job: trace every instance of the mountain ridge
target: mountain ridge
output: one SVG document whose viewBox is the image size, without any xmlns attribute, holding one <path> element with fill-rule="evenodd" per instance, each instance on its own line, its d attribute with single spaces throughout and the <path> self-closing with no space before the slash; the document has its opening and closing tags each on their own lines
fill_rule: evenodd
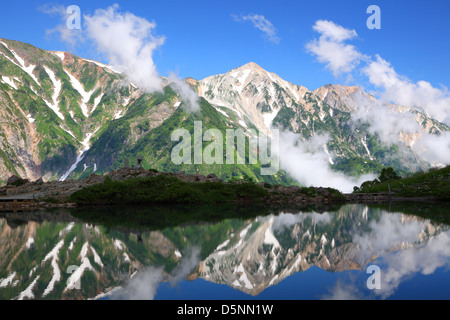
<svg viewBox="0 0 450 320">
<path fill-rule="evenodd" d="M 0 113 L 2 121 L 0 125 L 0 181 L 14 174 L 34 180 L 41 177 L 45 180 L 82 178 L 94 172 L 103 173 L 121 167 L 126 158 L 133 159 L 140 155 L 147 159 L 142 163 L 148 167 L 155 165 L 158 170 L 186 169 L 168 164 L 170 151 L 168 125 L 175 127 L 184 125 L 186 120 L 196 118 L 204 122 L 214 118 L 221 131 L 230 128 L 253 129 L 270 136 L 273 129 L 290 130 L 307 142 L 314 136 L 324 134 L 331 138 L 319 149 L 328 155 L 329 162 L 333 169 L 356 175 L 378 170 L 383 166 L 392 166 L 401 171 L 414 171 L 428 166 L 417 158 L 411 148 L 417 138 L 426 133 L 439 134 L 450 129 L 446 126 L 411 108 L 387 104 L 382 105 L 392 109 L 395 114 L 413 113 L 421 127 L 417 134 L 404 134 L 391 145 L 385 143 L 363 120 L 356 122 L 351 118 L 360 111 L 361 105 L 381 102 L 358 87 L 328 84 L 312 91 L 300 85 L 292 84 L 252 61 L 223 74 L 213 75 L 200 80 L 189 78 L 183 79 L 200 97 L 201 111 L 209 117 L 197 116 L 185 110 L 187 103 L 182 96 L 172 89 L 172 81 L 162 76 L 165 93 L 147 93 L 131 82 L 115 68 L 97 61 L 77 57 L 69 52 L 44 50 L 14 40 L 0 39 Z M 265 181 L 255 173 L 258 167 L 225 168 L 205 167 L 224 179 L 234 175 L 249 175 L 259 181 Z"/>
</svg>

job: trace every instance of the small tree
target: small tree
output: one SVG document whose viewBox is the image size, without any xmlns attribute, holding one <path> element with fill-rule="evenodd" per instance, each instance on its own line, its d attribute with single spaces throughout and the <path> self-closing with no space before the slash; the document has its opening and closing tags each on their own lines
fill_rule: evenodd
<svg viewBox="0 0 450 320">
<path fill-rule="evenodd" d="M 391 167 L 387 167 L 389 168 L 383 168 L 378 179 L 381 181 L 379 182 L 384 182 L 390 180 L 394 180 L 402 178 L 395 172 L 395 170 Z"/>
</svg>

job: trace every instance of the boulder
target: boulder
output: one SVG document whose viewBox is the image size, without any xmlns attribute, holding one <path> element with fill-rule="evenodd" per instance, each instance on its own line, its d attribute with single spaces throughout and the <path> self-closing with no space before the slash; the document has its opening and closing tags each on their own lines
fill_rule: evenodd
<svg viewBox="0 0 450 320">
<path fill-rule="evenodd" d="M 29 182 L 29 180 L 27 179 L 23 179 L 15 175 L 14 175 L 9 178 L 8 178 L 7 182 L 7 186 L 20 186 Z"/>
<path fill-rule="evenodd" d="M 8 185 L 13 185 L 17 183 L 18 181 L 22 180 L 21 178 L 15 175 L 11 176 L 9 179 L 8 177 L 7 184 Z"/>
<path fill-rule="evenodd" d="M 204 182 L 206 181 L 206 177 L 204 175 L 198 174 L 196 175 L 195 176 L 195 180 L 199 182 Z"/>
<path fill-rule="evenodd" d="M 217 177 L 216 174 L 212 173 L 210 174 L 208 174 L 206 178 L 208 181 L 213 182 L 218 182 L 223 181 Z"/>
</svg>

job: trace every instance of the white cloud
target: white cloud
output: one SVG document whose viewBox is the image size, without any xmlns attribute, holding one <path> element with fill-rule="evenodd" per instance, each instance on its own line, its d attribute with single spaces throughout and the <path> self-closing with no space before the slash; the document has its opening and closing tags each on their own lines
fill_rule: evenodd
<svg viewBox="0 0 450 320">
<path fill-rule="evenodd" d="M 340 280 L 338 280 L 335 285 L 335 286 L 330 289 L 328 294 L 324 294 L 321 298 L 323 300 L 360 300 L 364 298 L 356 286 L 352 284 L 347 284 Z"/>
<path fill-rule="evenodd" d="M 153 59 L 153 52 L 165 43 L 165 36 L 155 36 L 153 33 L 157 24 L 128 12 L 122 13 L 118 11 L 119 6 L 115 4 L 105 9 L 97 9 L 93 15 L 87 15 L 83 16 L 84 25 L 83 32 L 76 30 L 69 30 L 66 26 L 67 15 L 65 7 L 61 5 L 55 6 L 42 6 L 39 10 L 50 15 L 59 15 L 64 18 L 61 23 L 53 29 L 46 31 L 50 34 L 58 33 L 62 41 L 74 46 L 79 42 L 91 41 L 100 54 L 104 55 L 109 65 L 113 66 L 115 70 L 122 72 L 128 77 L 129 81 L 148 92 L 161 91 L 163 86 L 163 81 L 159 75 Z M 169 77 L 169 81 L 185 103 L 186 111 L 197 111 L 201 108 L 198 103 L 199 97 L 187 84 L 172 73 Z"/>
<path fill-rule="evenodd" d="M 388 268 L 382 270 L 381 285 L 381 290 L 380 294 L 382 298 L 387 298 L 393 294 L 403 282 L 418 274 L 429 275 L 434 273 L 436 269 L 443 267 L 448 267 L 448 263 L 450 256 L 450 252 L 449 247 L 450 243 L 450 239 L 448 231 L 436 235 L 421 246 L 401 251 L 395 255 L 390 255 L 384 258 Z"/>
<path fill-rule="evenodd" d="M 376 89 L 373 94 L 381 99 L 377 101 L 366 99 L 359 101 L 357 110 L 352 115 L 351 121 L 362 121 L 370 124 L 369 131 L 373 134 L 377 134 L 383 142 L 391 144 L 398 143 L 401 137 L 408 137 L 410 146 L 412 141 L 413 149 L 420 158 L 432 164 L 450 164 L 449 153 L 450 155 L 449 134 L 438 136 L 427 133 L 419 124 L 417 118 L 410 110 L 417 110 L 432 118 L 450 126 L 450 94 L 446 88 L 439 89 L 434 87 L 427 81 L 419 81 L 415 83 L 406 77 L 399 75 L 389 63 L 378 55 L 371 57 L 363 54 L 355 47 L 344 42 L 357 36 L 356 30 L 349 30 L 330 21 L 318 20 L 312 28 L 321 34 L 320 38 L 307 43 L 306 49 L 317 57 L 318 61 L 326 64 L 326 68 L 336 76 L 346 73 L 348 77 L 352 77 L 352 73 L 361 61 L 366 63 L 359 70 Z M 404 106 L 403 111 L 399 106 Z M 390 105 L 391 102 L 397 106 Z"/>
<path fill-rule="evenodd" d="M 364 282 L 357 276 L 348 275 L 348 280 L 342 279 L 337 281 L 336 285 L 331 289 L 329 294 L 322 297 L 324 299 L 372 299 L 376 298 L 387 299 L 394 295 L 402 283 L 412 279 L 419 274 L 428 275 L 432 274 L 439 268 L 447 268 L 450 255 L 449 245 L 450 241 L 450 234 L 447 228 L 437 229 L 441 227 L 425 219 L 406 217 L 403 213 L 389 212 L 382 210 L 380 218 L 372 220 L 369 225 L 369 231 L 361 232 L 361 228 L 354 230 L 351 235 L 353 242 L 352 250 L 346 254 L 350 257 L 354 257 L 354 262 L 360 264 Z M 363 288 L 365 281 L 369 276 L 366 272 L 366 266 L 379 263 L 380 271 L 381 288 L 368 293 Z M 435 233 L 427 238 L 423 237 L 429 232 Z"/>
<path fill-rule="evenodd" d="M 401 109 L 394 105 L 366 97 L 367 96 L 358 96 L 360 97 L 355 97 L 357 106 L 351 115 L 351 122 L 356 123 L 361 122 L 370 124 L 368 131 L 372 134 L 377 134 L 382 142 L 389 145 L 399 143 L 399 135 L 407 135 L 412 136 L 420 132 L 421 128 L 419 124 L 416 120 L 415 115 L 408 110 L 410 109 Z"/>
<path fill-rule="evenodd" d="M 192 270 L 200 263 L 200 248 L 196 247 L 192 247 L 187 249 L 183 259 L 177 267 L 172 272 L 170 276 L 166 274 L 163 267 L 149 267 L 144 270 L 129 280 L 125 286 L 116 291 L 111 295 L 111 299 L 116 300 L 153 300 L 157 293 L 159 286 L 163 281 L 168 280 L 172 286 L 176 285 L 192 272 Z"/>
<path fill-rule="evenodd" d="M 355 234 L 352 241 L 356 244 L 355 249 L 361 263 L 366 263 L 376 257 L 385 264 L 381 271 L 381 290 L 377 292 L 383 299 L 388 297 L 395 293 L 400 284 L 404 281 L 418 273 L 427 274 L 431 274 L 438 268 L 448 265 L 450 254 L 449 246 L 450 242 L 449 231 L 447 230 L 442 232 L 438 231 L 425 242 L 423 238 L 427 231 L 433 230 L 436 226 L 428 220 L 420 219 L 406 219 L 402 213 L 383 212 L 383 214 L 379 220 L 372 221 L 370 225 L 370 232 L 361 234 Z"/>
<path fill-rule="evenodd" d="M 197 93 L 192 89 L 188 86 L 186 82 L 180 79 L 172 72 L 169 76 L 169 83 L 171 83 L 174 90 L 178 93 L 181 98 L 185 103 L 184 106 L 185 110 L 191 112 L 195 112 L 200 110 L 199 102 L 199 97 Z"/>
<path fill-rule="evenodd" d="M 344 43 L 346 40 L 350 40 L 358 36 L 355 30 L 346 29 L 330 21 L 322 20 L 318 20 L 313 27 L 315 31 L 321 34 L 319 38 L 307 43 L 306 48 L 309 52 L 317 56 L 318 61 L 326 64 L 326 68 L 330 70 L 333 74 L 335 76 L 352 71 L 359 63 L 365 57 L 352 45 Z"/>
<path fill-rule="evenodd" d="M 421 80 L 415 83 L 406 77 L 399 75 L 389 63 L 377 54 L 375 58 L 362 54 L 355 46 L 344 43 L 347 40 L 351 40 L 357 36 L 356 31 L 344 28 L 330 21 L 318 20 L 312 28 L 322 35 L 318 38 L 306 44 L 306 49 L 317 57 L 318 61 L 326 64 L 326 67 L 332 72 L 334 76 L 338 76 L 344 73 L 350 73 L 363 61 L 367 63 L 361 70 L 363 75 L 367 76 L 368 80 L 377 88 L 381 89 L 381 91 L 374 92 L 383 100 L 397 104 L 414 108 L 437 120 L 450 126 L 450 96 L 449 91 L 445 88 L 440 89 L 433 87 L 429 82 Z"/>
<path fill-rule="evenodd" d="M 276 29 L 275 28 L 272 23 L 263 16 L 262 15 L 254 14 L 250 14 L 241 17 L 233 16 L 236 21 L 248 21 L 252 22 L 253 26 L 263 32 L 266 38 L 270 41 L 274 43 L 279 43 L 280 39 L 277 35 Z"/>
<path fill-rule="evenodd" d="M 342 42 L 356 37 L 357 35 L 356 30 L 350 30 L 336 24 L 331 21 L 323 20 L 317 20 L 313 28 L 316 32 L 320 33 L 323 38 L 331 41 Z"/>
<path fill-rule="evenodd" d="M 412 108 L 406 108 L 381 101 L 361 96 L 356 98 L 356 109 L 352 112 L 350 120 L 352 124 L 356 124 L 365 123 L 369 124 L 368 132 L 379 137 L 380 140 L 387 145 L 398 144 L 400 141 L 411 148 L 414 153 L 421 161 L 425 161 L 433 166 L 443 166 L 450 163 L 450 132 L 445 132 L 439 135 L 431 134 L 426 131 L 419 123 L 420 117 L 411 112 Z M 403 157 L 409 156 L 403 153 Z"/>
<path fill-rule="evenodd" d="M 158 74 L 157 70 L 152 57 L 154 51 L 164 43 L 165 38 L 154 36 L 152 33 L 156 27 L 156 23 L 147 20 L 130 13 L 121 13 L 117 11 L 119 5 L 114 5 L 106 9 L 98 9 L 93 16 L 85 15 L 84 18 L 86 32 L 88 36 L 94 43 L 99 51 L 107 57 L 109 64 L 121 68 L 132 82 L 149 92 L 162 90 L 162 81 Z"/>
<path fill-rule="evenodd" d="M 335 188 L 343 192 L 352 192 L 354 186 L 358 186 L 365 181 L 375 179 L 375 174 L 364 175 L 358 178 L 349 177 L 342 173 L 334 171 L 329 167 L 329 155 L 325 152 L 323 147 L 328 142 L 329 137 L 321 135 L 313 137 L 307 141 L 303 141 L 300 135 L 288 131 L 284 132 L 280 132 L 279 155 L 280 168 L 284 170 L 294 179 L 304 186 L 318 186 Z"/>
<path fill-rule="evenodd" d="M 398 74 L 390 64 L 378 55 L 365 67 L 362 70 L 372 84 L 377 87 L 382 89 L 380 96 L 383 100 L 391 101 L 397 104 L 413 107 L 433 118 L 450 126 L 450 94 L 446 88 L 440 89 L 434 88 L 429 82 L 421 81 L 414 83 L 409 79 Z"/>
<path fill-rule="evenodd" d="M 62 5 L 55 5 L 45 4 L 38 7 L 40 11 L 51 16 L 60 16 L 60 23 L 55 27 L 51 29 L 46 30 L 46 36 L 49 37 L 54 35 L 58 35 L 61 41 L 68 44 L 73 49 L 78 43 L 84 43 L 85 40 L 81 31 L 77 29 L 71 29 L 67 28 L 67 19 L 71 16 L 67 12 L 67 8 Z"/>
<path fill-rule="evenodd" d="M 421 159 L 427 162 L 436 167 L 443 166 L 450 163 L 450 132 L 445 132 L 440 135 L 430 135 L 432 134 L 425 135 L 416 140 L 416 141 L 412 147 L 413 151 L 419 155 Z"/>
<path fill-rule="evenodd" d="M 285 228 L 288 228 L 296 224 L 303 223 L 305 220 L 310 219 L 315 223 L 313 224 L 321 225 L 325 225 L 330 224 L 334 216 L 334 213 L 330 213 L 326 212 L 320 213 L 315 212 L 307 213 L 301 212 L 297 214 L 285 213 L 283 212 L 278 215 L 274 216 L 273 231 L 281 231 Z"/>
<path fill-rule="evenodd" d="M 200 263 L 200 248 L 196 247 L 190 247 L 184 255 L 183 259 L 179 265 L 173 270 L 171 278 L 169 280 L 172 286 L 176 285 L 187 276 L 191 273 L 194 268 Z"/>
<path fill-rule="evenodd" d="M 159 286 L 163 279 L 163 268 L 154 268 L 150 267 L 145 270 L 129 280 L 125 287 L 115 292 L 111 296 L 111 300 L 153 300 L 157 292 Z"/>
</svg>

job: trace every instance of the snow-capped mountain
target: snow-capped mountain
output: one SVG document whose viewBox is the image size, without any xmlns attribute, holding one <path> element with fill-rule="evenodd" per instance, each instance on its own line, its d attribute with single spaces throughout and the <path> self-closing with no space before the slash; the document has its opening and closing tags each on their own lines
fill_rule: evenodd
<svg viewBox="0 0 450 320">
<path fill-rule="evenodd" d="M 198 88 L 198 94 L 203 97 L 215 106 L 228 108 L 234 112 L 238 118 L 238 121 L 245 127 L 254 126 L 260 131 L 269 134 L 272 122 L 282 107 L 286 106 L 292 107 L 293 103 L 304 102 L 305 92 L 309 92 L 305 87 L 294 85 L 282 79 L 276 74 L 268 72 L 255 63 L 251 62 L 222 75 L 217 75 L 209 77 L 197 82 Z"/>
</svg>

